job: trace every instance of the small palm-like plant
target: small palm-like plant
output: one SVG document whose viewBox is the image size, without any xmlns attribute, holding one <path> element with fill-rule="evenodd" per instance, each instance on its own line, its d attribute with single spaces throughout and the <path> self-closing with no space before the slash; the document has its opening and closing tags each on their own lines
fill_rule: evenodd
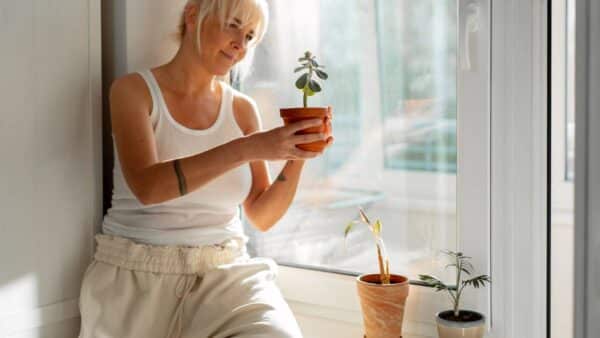
<svg viewBox="0 0 600 338">
<path fill-rule="evenodd" d="M 359 208 L 359 212 L 360 220 L 353 220 L 346 226 L 344 235 L 346 239 L 349 233 L 355 225 L 361 221 L 367 225 L 369 229 L 372 233 L 374 237 L 377 250 L 381 284 L 390 284 L 389 260 L 381 234 L 382 230 L 382 225 L 381 221 L 377 219 L 374 223 L 370 222 L 367 216 L 361 208 Z"/>
<path fill-rule="evenodd" d="M 294 72 L 305 70 L 306 72 L 301 75 L 297 80 L 295 86 L 303 92 L 303 107 L 307 108 L 307 97 L 315 94 L 321 91 L 321 85 L 314 79 L 314 75 L 323 80 L 327 80 L 328 76 L 322 69 L 326 67 L 319 65 L 315 59 L 315 56 L 308 51 L 305 51 L 304 56 L 297 59 L 301 63 L 300 67 L 295 68 Z"/>
<path fill-rule="evenodd" d="M 484 287 L 486 283 L 491 283 L 491 278 L 487 275 L 479 275 L 463 281 L 463 273 L 470 276 L 474 272 L 474 267 L 468 260 L 472 258 L 464 255 L 460 252 L 442 251 L 451 258 L 453 262 L 447 265 L 446 268 L 453 267 L 456 269 L 456 286 L 451 286 L 446 284 L 436 277 L 429 275 L 419 275 L 419 279 L 438 291 L 444 290 L 448 292 L 453 306 L 454 317 L 458 319 L 460 314 L 460 301 L 464 288 L 468 286 L 471 286 L 475 288 Z"/>
</svg>

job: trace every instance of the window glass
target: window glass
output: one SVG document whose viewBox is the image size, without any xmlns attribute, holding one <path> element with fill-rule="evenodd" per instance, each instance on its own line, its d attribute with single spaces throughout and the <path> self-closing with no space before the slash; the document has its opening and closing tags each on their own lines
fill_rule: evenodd
<svg viewBox="0 0 600 338">
<path fill-rule="evenodd" d="M 284 217 L 269 232 L 261 233 L 246 224 L 251 254 L 271 257 L 281 263 L 357 272 L 377 272 L 377 258 L 374 242 L 366 226 L 359 223 L 345 240 L 344 227 L 358 216 L 358 208 L 362 207 L 371 219 L 380 219 L 383 224 L 383 237 L 389 252 L 391 272 L 415 276 L 419 273 L 433 273 L 440 265 L 437 258 L 439 250 L 455 250 L 457 245 L 456 199 L 457 148 L 456 136 L 457 9 L 455 0 L 359 0 L 301 1 L 270 1 L 271 27 L 256 51 L 253 73 L 243 81 L 241 89 L 257 100 L 265 130 L 280 126 L 279 107 L 302 107 L 302 94 L 294 85 L 299 73 L 292 72 L 299 65 L 297 60 L 307 50 L 311 51 L 329 74 L 329 79 L 320 83 L 324 91 L 308 99 L 308 106 L 332 106 L 335 142 L 322 157 L 306 162 L 294 202 Z M 276 177 L 285 162 L 269 162 L 272 177 Z"/>
</svg>

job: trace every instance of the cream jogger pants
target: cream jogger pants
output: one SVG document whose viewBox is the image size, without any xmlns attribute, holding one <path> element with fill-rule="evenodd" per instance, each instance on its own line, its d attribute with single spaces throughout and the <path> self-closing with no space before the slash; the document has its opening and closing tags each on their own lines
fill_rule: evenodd
<svg viewBox="0 0 600 338">
<path fill-rule="evenodd" d="M 218 245 L 200 247 L 166 246 L 157 246 L 135 243 L 123 237 L 100 234 L 95 236 L 98 244 L 94 260 L 85 272 L 80 294 L 81 327 L 80 338 L 197 338 L 212 337 L 216 338 L 235 337 L 244 338 L 257 337 L 297 338 L 302 336 L 296 321 L 275 283 L 277 265 L 270 259 L 248 257 L 237 241 L 228 241 Z"/>
</svg>

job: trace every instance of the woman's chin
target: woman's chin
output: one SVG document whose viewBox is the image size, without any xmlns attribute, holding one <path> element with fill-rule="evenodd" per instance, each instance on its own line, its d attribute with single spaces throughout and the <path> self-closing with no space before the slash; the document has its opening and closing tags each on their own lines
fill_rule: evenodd
<svg viewBox="0 0 600 338">
<path fill-rule="evenodd" d="M 224 76 L 228 74 L 230 74 L 229 73 L 233 67 L 219 67 L 215 69 L 213 73 L 217 76 Z"/>
</svg>

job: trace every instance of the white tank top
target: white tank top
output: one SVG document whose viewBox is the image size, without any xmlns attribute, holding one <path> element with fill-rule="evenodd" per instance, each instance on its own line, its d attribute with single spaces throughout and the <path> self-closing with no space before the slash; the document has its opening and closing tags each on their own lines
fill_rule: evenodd
<svg viewBox="0 0 600 338">
<path fill-rule="evenodd" d="M 115 145 L 114 150 L 113 188 L 112 205 L 103 221 L 103 232 L 128 238 L 141 243 L 160 245 L 186 245 L 191 246 L 217 244 L 229 239 L 238 239 L 245 245 L 247 241 L 240 218 L 240 205 L 248 195 L 252 182 L 250 167 L 247 163 L 228 171 L 200 188 L 185 195 L 162 203 L 142 205 L 130 189 L 124 177 Z M 151 118 L 159 161 L 163 162 L 200 153 L 243 136 L 233 114 L 233 88 L 221 81 L 222 95 L 219 113 L 215 123 L 207 129 L 199 130 L 187 128 L 176 121 L 169 112 L 157 82 L 150 70 L 139 72 L 150 89 L 152 100 Z"/>
</svg>

